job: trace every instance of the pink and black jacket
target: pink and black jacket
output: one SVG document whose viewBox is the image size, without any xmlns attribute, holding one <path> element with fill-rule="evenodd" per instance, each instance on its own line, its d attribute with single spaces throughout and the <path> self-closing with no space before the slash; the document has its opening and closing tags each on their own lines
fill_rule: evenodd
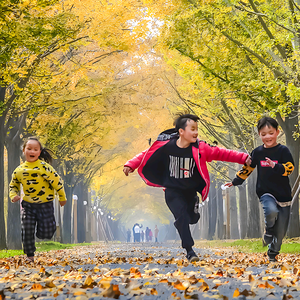
<svg viewBox="0 0 300 300">
<path fill-rule="evenodd" d="M 161 155 L 163 148 L 170 140 L 174 138 L 178 139 L 178 134 L 174 128 L 163 132 L 159 135 L 157 140 L 151 146 L 151 147 L 137 155 L 130 160 L 126 162 L 124 166 L 127 166 L 134 170 L 137 169 L 139 174 L 148 186 L 162 187 L 164 170 L 162 170 Z M 206 184 L 203 190 L 197 192 L 201 193 L 203 202 L 206 199 L 209 191 L 210 184 L 210 180 L 206 162 L 210 162 L 214 160 L 244 164 L 248 154 L 236 151 L 209 145 L 205 142 L 197 139 L 197 142 L 192 144 L 192 149 L 193 157 L 196 163 L 199 172 Z"/>
</svg>

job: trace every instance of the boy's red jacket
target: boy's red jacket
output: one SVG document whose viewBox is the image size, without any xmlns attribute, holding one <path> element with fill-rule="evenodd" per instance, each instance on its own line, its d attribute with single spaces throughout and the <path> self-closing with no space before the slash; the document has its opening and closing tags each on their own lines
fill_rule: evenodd
<svg viewBox="0 0 300 300">
<path fill-rule="evenodd" d="M 162 173 L 160 169 L 159 157 L 160 157 L 159 153 L 168 142 L 173 138 L 178 138 L 178 135 L 175 129 L 170 129 L 163 132 L 159 135 L 157 140 L 151 146 L 151 147 L 135 156 L 130 160 L 126 162 L 124 166 L 127 166 L 134 170 L 138 168 L 138 172 L 147 185 L 157 187 L 163 187 L 162 184 L 163 181 L 161 177 Z M 202 191 L 197 191 L 202 194 L 202 201 L 206 200 L 209 190 L 210 184 L 210 180 L 206 162 L 210 162 L 214 160 L 244 164 L 249 154 L 208 145 L 205 141 L 197 140 L 197 142 L 192 144 L 192 149 L 193 157 L 196 163 L 199 172 L 206 184 L 206 185 Z"/>
</svg>

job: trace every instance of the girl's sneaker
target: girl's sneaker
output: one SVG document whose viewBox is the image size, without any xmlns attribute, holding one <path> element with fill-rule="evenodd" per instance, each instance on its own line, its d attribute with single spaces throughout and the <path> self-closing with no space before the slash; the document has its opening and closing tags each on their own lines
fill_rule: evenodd
<svg viewBox="0 0 300 300">
<path fill-rule="evenodd" d="M 27 263 L 28 262 L 32 262 L 33 264 L 34 260 L 34 256 L 30 256 L 26 258 Z"/>
</svg>

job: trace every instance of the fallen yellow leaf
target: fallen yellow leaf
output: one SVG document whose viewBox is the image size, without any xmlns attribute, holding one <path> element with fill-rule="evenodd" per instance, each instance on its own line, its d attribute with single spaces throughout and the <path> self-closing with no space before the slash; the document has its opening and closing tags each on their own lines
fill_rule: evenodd
<svg viewBox="0 0 300 300">
<path fill-rule="evenodd" d="M 199 289 L 203 292 L 210 290 L 209 289 L 209 287 L 207 283 L 205 282 L 203 282 Z"/>
<path fill-rule="evenodd" d="M 42 290 L 43 288 L 44 287 L 40 284 L 35 283 L 34 285 L 33 283 L 33 287 L 32 285 L 31 289 L 36 290 Z"/>
<path fill-rule="evenodd" d="M 53 288 L 57 286 L 52 282 L 54 281 L 48 281 L 50 282 L 46 282 L 46 287 L 51 288 Z"/>
<path fill-rule="evenodd" d="M 74 293 L 74 296 L 77 296 L 86 295 L 86 293 L 82 291 L 78 291 Z"/>
<path fill-rule="evenodd" d="M 235 298 L 239 296 L 240 294 L 238 287 L 234 292 L 233 294 L 233 298 Z"/>
<path fill-rule="evenodd" d="M 150 292 L 152 296 L 153 295 L 158 295 L 158 293 L 156 289 L 154 288 L 152 288 Z"/>
<path fill-rule="evenodd" d="M 174 288 L 178 289 L 179 290 L 185 290 L 187 287 L 182 284 L 182 281 L 181 283 L 178 279 L 175 283 L 173 283 Z"/>
</svg>

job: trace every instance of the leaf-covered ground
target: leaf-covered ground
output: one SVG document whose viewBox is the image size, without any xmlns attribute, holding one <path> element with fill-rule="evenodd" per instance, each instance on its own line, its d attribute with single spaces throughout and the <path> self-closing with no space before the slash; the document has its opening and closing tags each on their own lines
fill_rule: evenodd
<svg viewBox="0 0 300 300">
<path fill-rule="evenodd" d="M 278 263 L 269 263 L 265 254 L 246 254 L 236 252 L 232 249 L 222 248 L 195 249 L 200 258 L 200 262 L 189 264 L 186 259 L 183 252 L 178 243 L 170 244 L 127 244 L 111 243 L 86 246 L 69 249 L 37 253 L 34 263 L 27 263 L 24 256 L 18 256 L 0 259 L 0 299 L 103 299 L 107 298 L 124 299 L 266 299 L 291 299 L 300 297 L 300 259 L 297 254 L 289 255 L 280 254 Z"/>
</svg>

